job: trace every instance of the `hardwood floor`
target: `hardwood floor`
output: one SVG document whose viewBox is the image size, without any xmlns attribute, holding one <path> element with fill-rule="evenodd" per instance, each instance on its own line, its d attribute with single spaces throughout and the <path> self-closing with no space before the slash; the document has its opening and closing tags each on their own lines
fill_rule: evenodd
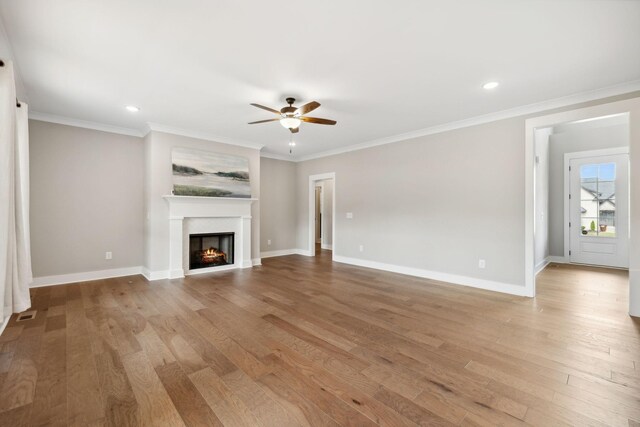
<svg viewBox="0 0 640 427">
<path fill-rule="evenodd" d="M 150 283 L 138 276 L 35 289 L 32 293 L 36 319 L 17 323 L 14 317 L 0 338 L 0 423 L 4 426 L 39 425 L 222 425 L 228 426 L 357 425 L 594 425 L 639 426 L 640 416 L 640 322 L 627 316 L 627 274 L 621 271 L 552 265 L 538 276 L 538 297 L 533 300 L 329 262 L 331 252 L 323 251 L 315 258 L 296 256 L 265 259 L 263 267 Z"/>
</svg>

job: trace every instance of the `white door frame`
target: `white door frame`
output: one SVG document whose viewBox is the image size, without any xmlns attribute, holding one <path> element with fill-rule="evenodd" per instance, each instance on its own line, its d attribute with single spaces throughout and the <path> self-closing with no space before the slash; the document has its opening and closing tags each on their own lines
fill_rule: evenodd
<svg viewBox="0 0 640 427">
<path fill-rule="evenodd" d="M 567 225 L 570 223 L 570 202 L 567 196 L 570 192 L 570 175 L 568 172 L 570 161 L 576 159 L 621 154 L 629 154 L 629 147 L 615 147 L 617 148 L 602 149 L 569 153 L 565 153 L 564 158 L 564 257 L 567 263 L 570 261 L 570 243 L 571 231 Z"/>
<path fill-rule="evenodd" d="M 534 178 L 535 156 L 535 129 L 548 127 L 571 121 L 585 120 L 605 116 L 624 113 L 629 113 L 629 127 L 630 167 L 629 174 L 631 182 L 630 191 L 630 232 L 629 253 L 630 259 L 629 314 L 640 317 L 640 255 L 640 237 L 640 195 L 633 185 L 636 175 L 640 173 L 640 97 L 631 99 L 531 118 L 525 120 L 525 255 L 525 295 L 535 297 L 535 244 L 534 235 L 535 213 L 535 187 Z"/>
<path fill-rule="evenodd" d="M 320 188 L 320 197 L 318 201 L 319 205 L 320 206 L 316 207 L 314 202 L 314 214 L 317 207 L 320 214 L 320 243 L 322 244 L 324 237 L 324 228 L 322 224 L 323 219 L 324 215 L 324 181 L 320 181 L 315 183 L 315 188 Z M 318 242 L 318 238 L 317 233 L 313 233 L 316 245 Z"/>
<path fill-rule="evenodd" d="M 336 237 L 336 225 L 335 216 L 336 206 L 335 202 L 336 198 L 336 183 L 335 172 L 330 172 L 328 173 L 318 174 L 309 176 L 309 186 L 308 195 L 309 199 L 308 232 L 308 252 L 309 256 L 315 256 L 315 190 L 316 182 L 329 179 L 333 179 L 332 210 L 332 215 L 334 223 L 332 229 L 332 242 L 334 250 L 332 252 L 332 261 L 335 253 Z"/>
</svg>

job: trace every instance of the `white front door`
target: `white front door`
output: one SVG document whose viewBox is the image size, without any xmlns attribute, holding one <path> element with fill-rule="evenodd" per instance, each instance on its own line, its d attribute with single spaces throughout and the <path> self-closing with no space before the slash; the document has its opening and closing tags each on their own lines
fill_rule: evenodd
<svg viewBox="0 0 640 427">
<path fill-rule="evenodd" d="M 628 268 L 629 218 L 629 185 L 628 176 L 629 158 L 628 153 L 593 157 L 570 159 L 570 204 L 570 261 L 575 263 Z"/>
</svg>

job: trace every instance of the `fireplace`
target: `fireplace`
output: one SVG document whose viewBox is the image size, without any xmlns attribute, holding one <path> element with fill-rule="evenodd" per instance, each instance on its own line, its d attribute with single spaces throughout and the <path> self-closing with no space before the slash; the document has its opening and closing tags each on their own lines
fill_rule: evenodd
<svg viewBox="0 0 640 427">
<path fill-rule="evenodd" d="M 234 264 L 234 232 L 221 233 L 189 234 L 189 269 L 191 270 L 203 268 L 207 268 Z"/>
<path fill-rule="evenodd" d="M 239 268 L 248 268 L 253 266 L 252 257 L 252 241 L 255 237 L 251 230 L 251 215 L 252 203 L 258 199 L 211 197 L 198 197 L 167 195 L 163 197 L 169 208 L 168 218 L 169 232 L 169 258 L 168 271 L 149 271 L 151 277 L 160 279 L 166 277 L 171 279 L 184 277 L 188 275 Z M 193 260 L 191 247 L 192 241 L 191 236 L 197 237 L 206 233 L 233 233 L 233 251 L 225 247 L 220 243 L 203 241 L 201 250 L 199 241 L 193 242 L 198 244 L 197 251 L 212 248 L 222 250 L 226 255 L 226 265 L 203 266 L 195 269 L 190 268 Z"/>
</svg>

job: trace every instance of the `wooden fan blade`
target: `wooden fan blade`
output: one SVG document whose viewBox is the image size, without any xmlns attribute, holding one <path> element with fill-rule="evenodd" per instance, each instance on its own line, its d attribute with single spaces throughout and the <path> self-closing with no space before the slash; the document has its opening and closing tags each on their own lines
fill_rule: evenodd
<svg viewBox="0 0 640 427">
<path fill-rule="evenodd" d="M 304 122 L 327 125 L 334 125 L 337 123 L 336 121 L 327 119 L 310 117 L 306 117 L 302 116 L 304 117 L 299 117 L 300 120 Z"/>
<path fill-rule="evenodd" d="M 319 107 L 320 107 L 321 104 L 315 101 L 312 101 L 300 107 L 296 110 L 294 114 L 300 116 L 298 115 L 303 115 L 308 113 L 314 110 Z"/>
<path fill-rule="evenodd" d="M 291 133 L 297 133 L 299 132 L 299 128 L 291 128 L 289 129 Z"/>
<path fill-rule="evenodd" d="M 249 124 L 253 124 L 264 123 L 269 122 L 278 121 L 281 119 L 279 118 L 275 118 L 273 119 L 269 119 L 257 121 L 247 123 Z"/>
<path fill-rule="evenodd" d="M 252 103 L 249 105 L 251 105 L 264 110 L 269 111 L 278 115 L 282 114 L 280 112 L 280 111 L 273 109 L 269 107 L 264 106 L 259 104 Z"/>
</svg>

